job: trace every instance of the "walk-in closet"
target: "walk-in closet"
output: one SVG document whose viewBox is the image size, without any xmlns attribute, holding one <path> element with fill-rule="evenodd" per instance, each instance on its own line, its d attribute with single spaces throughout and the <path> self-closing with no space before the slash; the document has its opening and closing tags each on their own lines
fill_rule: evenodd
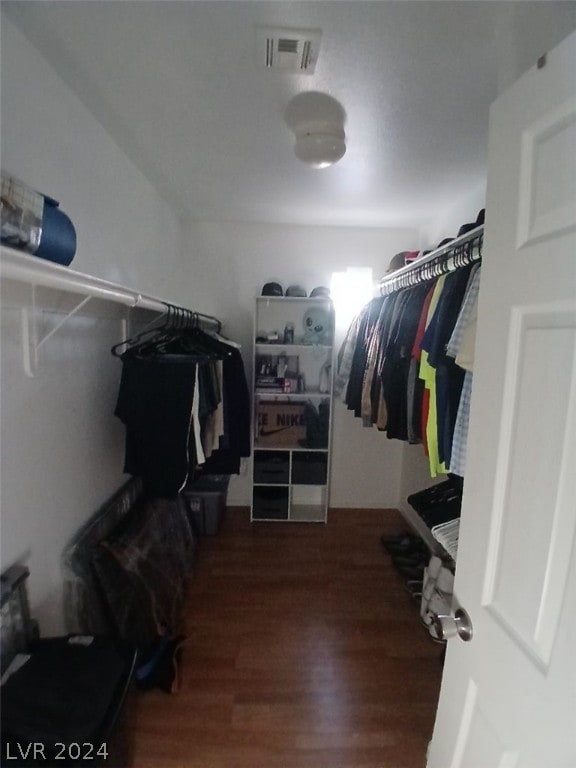
<svg viewBox="0 0 576 768">
<path fill-rule="evenodd" d="M 573 638 L 576 631 L 576 525 L 572 481 L 576 457 L 576 2 L 441 2 L 138 0 L 134 2 L 3 0 L 0 7 L 1 321 L 0 571 L 2 576 L 1 762 L 15 766 L 72 765 L 137 768 L 573 768 L 576 762 Z"/>
</svg>

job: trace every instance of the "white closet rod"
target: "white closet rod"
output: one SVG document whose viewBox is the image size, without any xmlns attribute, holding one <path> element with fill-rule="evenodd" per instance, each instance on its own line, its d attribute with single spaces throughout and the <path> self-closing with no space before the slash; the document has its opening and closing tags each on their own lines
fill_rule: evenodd
<svg viewBox="0 0 576 768">
<path fill-rule="evenodd" d="M 484 227 L 482 224 L 459 237 L 454 239 L 448 244 L 414 260 L 409 264 L 396 270 L 388 275 L 384 276 L 379 283 L 380 292 L 400 278 L 416 271 L 420 268 L 429 263 L 435 263 L 439 262 L 441 258 L 445 257 L 449 258 L 456 251 L 467 243 L 474 240 L 483 234 Z M 474 260 L 478 258 L 480 254 L 476 254 Z"/>
<path fill-rule="evenodd" d="M 46 287 L 103 299 L 131 307 L 136 307 L 163 313 L 167 311 L 166 303 L 159 299 L 108 281 L 82 273 L 13 249 L 1 246 L 0 273 L 3 278 L 28 283 L 32 285 Z"/>
</svg>

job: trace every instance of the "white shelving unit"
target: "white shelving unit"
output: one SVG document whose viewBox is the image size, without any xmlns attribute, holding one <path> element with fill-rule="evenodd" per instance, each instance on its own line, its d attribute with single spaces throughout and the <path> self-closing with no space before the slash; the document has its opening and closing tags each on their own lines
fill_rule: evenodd
<svg viewBox="0 0 576 768">
<path fill-rule="evenodd" d="M 332 373 L 334 313 L 330 298 L 259 297 L 256 301 L 253 360 L 253 483 L 251 517 L 252 521 L 271 520 L 302 522 L 326 522 L 329 490 L 332 407 Z"/>
</svg>

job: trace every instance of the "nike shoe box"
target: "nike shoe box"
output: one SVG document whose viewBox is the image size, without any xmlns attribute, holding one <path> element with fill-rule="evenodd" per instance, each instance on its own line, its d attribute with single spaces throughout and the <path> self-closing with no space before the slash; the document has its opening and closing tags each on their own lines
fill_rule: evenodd
<svg viewBox="0 0 576 768">
<path fill-rule="evenodd" d="M 298 447 L 301 441 L 305 441 L 307 436 L 306 409 L 306 404 L 302 402 L 271 401 L 258 399 L 256 407 L 257 426 L 255 438 L 255 447 L 269 447 L 273 448 Z"/>
</svg>

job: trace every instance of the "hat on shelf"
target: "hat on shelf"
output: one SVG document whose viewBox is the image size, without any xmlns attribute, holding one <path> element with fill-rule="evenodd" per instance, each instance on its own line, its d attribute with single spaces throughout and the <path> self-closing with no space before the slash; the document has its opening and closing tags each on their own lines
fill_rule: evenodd
<svg viewBox="0 0 576 768">
<path fill-rule="evenodd" d="M 466 234 L 477 227 L 478 226 L 475 222 L 472 222 L 468 223 L 462 224 L 458 231 L 457 237 L 460 237 Z"/>
<path fill-rule="evenodd" d="M 406 256 L 411 252 L 407 251 L 403 251 L 394 255 L 391 260 L 387 270 L 386 269 L 386 274 L 390 273 L 405 266 L 406 262 Z"/>
<path fill-rule="evenodd" d="M 463 224 L 460 228 L 458 232 L 458 237 L 462 236 L 468 232 L 484 224 L 485 218 L 485 209 L 481 209 L 479 212 L 475 221 L 469 223 Z"/>
<path fill-rule="evenodd" d="M 318 286 L 313 289 L 310 294 L 310 297 L 330 297 L 330 291 L 327 287 L 323 286 Z"/>
<path fill-rule="evenodd" d="M 268 282 L 263 286 L 261 296 L 282 296 L 284 295 L 282 287 L 279 283 L 275 282 Z"/>
<path fill-rule="evenodd" d="M 285 296 L 289 297 L 307 297 L 307 292 L 301 285 L 295 284 L 289 286 L 286 290 Z"/>
</svg>

